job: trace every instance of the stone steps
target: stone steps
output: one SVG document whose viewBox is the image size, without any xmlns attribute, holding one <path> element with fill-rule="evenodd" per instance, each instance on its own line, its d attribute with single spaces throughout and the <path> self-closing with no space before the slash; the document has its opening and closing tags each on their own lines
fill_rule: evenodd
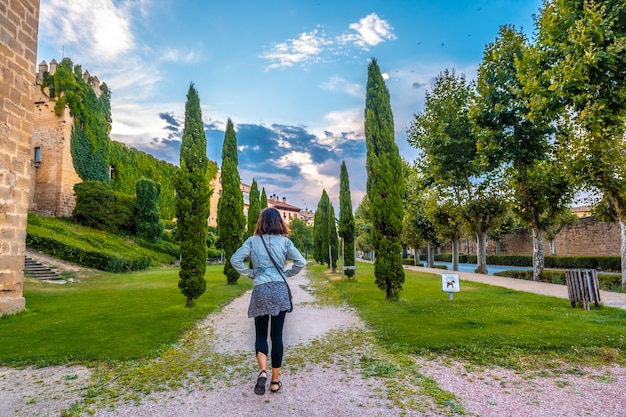
<svg viewBox="0 0 626 417">
<path fill-rule="evenodd" d="M 31 258 L 26 256 L 25 258 L 24 271 L 25 276 L 36 279 L 41 280 L 57 280 L 62 279 L 54 267 L 43 264 Z"/>
</svg>

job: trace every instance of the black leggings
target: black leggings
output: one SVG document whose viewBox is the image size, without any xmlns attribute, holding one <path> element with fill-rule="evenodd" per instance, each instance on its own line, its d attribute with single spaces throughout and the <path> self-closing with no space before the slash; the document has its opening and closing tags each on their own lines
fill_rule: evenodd
<svg viewBox="0 0 626 417">
<path fill-rule="evenodd" d="M 271 360 L 271 364 L 272 368 L 280 368 L 282 364 L 283 350 L 283 342 L 282 333 L 286 312 L 282 311 L 276 316 L 271 316 L 271 326 L 270 335 L 272 343 Z M 268 325 L 270 321 L 270 315 L 265 315 L 263 316 L 255 317 L 255 324 L 256 334 L 255 349 L 257 354 L 260 352 L 268 356 L 268 350 L 267 336 L 268 332 Z"/>
</svg>

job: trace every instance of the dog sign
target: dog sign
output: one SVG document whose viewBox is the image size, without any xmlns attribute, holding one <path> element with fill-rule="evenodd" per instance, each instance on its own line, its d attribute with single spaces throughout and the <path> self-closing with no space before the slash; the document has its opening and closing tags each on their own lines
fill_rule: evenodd
<svg viewBox="0 0 626 417">
<path fill-rule="evenodd" d="M 442 274 L 442 291 L 444 292 L 451 293 L 460 292 L 460 282 L 458 274 Z"/>
</svg>

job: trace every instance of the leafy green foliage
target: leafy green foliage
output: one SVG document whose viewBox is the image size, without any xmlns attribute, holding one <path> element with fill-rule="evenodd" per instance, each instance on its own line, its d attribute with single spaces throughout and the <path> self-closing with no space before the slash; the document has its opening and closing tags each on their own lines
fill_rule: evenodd
<svg viewBox="0 0 626 417">
<path fill-rule="evenodd" d="M 598 189 L 609 204 L 620 222 L 622 229 L 626 229 L 626 145 L 624 138 L 626 127 L 626 39 L 626 4 L 621 0 L 596 1 L 582 0 L 563 1 L 546 0 L 536 23 L 538 31 L 535 59 L 533 63 L 536 69 L 527 80 L 525 88 L 533 101 L 533 106 L 550 115 L 558 122 L 558 127 L 565 132 L 559 145 L 568 159 L 564 165 L 571 169 L 581 183 L 589 187 Z M 626 241 L 622 241 L 622 282 L 626 289 Z"/>
<path fill-rule="evenodd" d="M 164 227 L 160 220 L 159 206 L 158 204 L 161 188 L 160 184 L 145 178 L 143 178 L 137 182 L 136 189 L 136 201 L 137 211 L 136 224 L 137 234 L 152 242 L 158 243 L 161 239 L 162 234 Z"/>
<path fill-rule="evenodd" d="M 385 291 L 387 300 L 397 298 L 404 281 L 404 272 L 401 262 L 401 247 L 400 235 L 402 230 L 403 202 L 405 191 L 402 162 L 394 137 L 394 126 L 389 94 L 376 60 L 373 58 L 368 68 L 368 79 L 366 89 L 365 118 L 365 130 L 367 154 L 366 162 L 367 178 L 367 192 L 372 223 L 372 242 L 376 252 L 375 267 L 376 283 L 380 289 Z"/>
<path fill-rule="evenodd" d="M 224 255 L 227 261 L 242 244 L 246 223 L 243 213 L 243 195 L 241 189 L 241 181 L 238 170 L 238 159 L 236 135 L 232 121 L 228 119 L 222 151 L 222 163 L 221 172 L 222 192 L 218 204 L 217 223 L 220 248 L 224 250 Z M 224 273 L 229 283 L 236 283 L 240 274 L 233 268 L 229 261 L 224 264 Z"/>
<path fill-rule="evenodd" d="M 308 226 L 302 219 L 296 218 L 292 218 L 290 225 L 290 238 L 298 250 L 307 258 L 309 253 L 313 251 L 313 226 Z"/>
<path fill-rule="evenodd" d="M 206 291 L 206 283 L 204 276 L 207 259 L 207 249 L 206 240 L 210 193 L 208 175 L 208 159 L 206 155 L 206 139 L 202 117 L 199 97 L 196 89 L 190 83 L 185 108 L 185 123 L 180 152 L 180 168 L 175 182 L 176 192 L 177 234 L 180 242 L 181 264 L 179 286 L 182 294 L 186 296 L 186 304 L 189 306 Z"/>
<path fill-rule="evenodd" d="M 356 244 L 357 250 L 364 252 L 363 256 L 371 259 L 368 254 L 373 250 L 373 245 L 371 239 L 371 231 L 372 227 L 371 223 L 371 219 L 369 211 L 369 202 L 366 194 L 365 194 L 355 213 L 355 222 Z"/>
<path fill-rule="evenodd" d="M 109 174 L 109 154 L 110 140 L 108 135 L 111 127 L 110 92 L 106 84 L 101 84 L 98 96 L 91 85 L 93 78 L 89 78 L 86 83 L 83 77 L 83 72 L 79 65 L 75 66 L 69 58 L 64 58 L 59 64 L 53 75 L 46 73 L 41 86 L 43 92 L 47 86 L 50 98 L 56 98 L 55 113 L 61 115 L 66 105 L 69 109 L 70 115 L 74 117 L 74 125 L 72 129 L 70 146 L 75 169 L 82 180 L 95 180 L 108 182 Z"/>
<path fill-rule="evenodd" d="M 118 142 L 112 141 L 110 148 L 110 163 L 114 171 L 114 176 L 111 180 L 111 185 L 114 190 L 130 194 L 134 194 L 136 190 L 136 183 L 143 178 L 149 179 L 160 184 L 161 188 L 159 196 L 159 210 L 161 218 L 170 219 L 175 217 L 175 187 L 174 182 L 179 168 L 172 164 L 157 159 L 151 155 L 133 148 L 129 148 Z M 214 163 L 210 163 L 208 177 L 210 181 L 218 170 Z"/>
<path fill-rule="evenodd" d="M 533 59 L 524 34 L 510 26 L 503 26 L 495 42 L 487 46 L 479 71 L 477 86 L 477 98 L 472 114 L 479 131 L 478 150 L 490 169 L 503 167 L 512 190 L 513 208 L 518 217 L 533 230 L 534 271 L 537 278 L 544 269 L 543 248 L 543 231 L 557 223 L 563 214 L 570 211 L 569 206 L 573 198 L 573 185 L 571 175 L 563 169 L 555 148 L 551 146 L 553 130 L 549 116 L 541 117 L 542 111 L 530 108 L 531 102 L 523 87 L 523 81 L 535 67 L 531 64 Z M 532 111 L 534 115 L 532 122 L 528 116 Z"/>
<path fill-rule="evenodd" d="M 134 197 L 114 192 L 111 188 L 109 184 L 99 181 L 83 181 L 85 182 L 75 184 L 74 189 L 76 197 L 76 205 L 73 211 L 73 217 L 76 222 L 86 226 L 115 233 L 121 231 L 134 232 L 135 208 Z"/>
<path fill-rule="evenodd" d="M 344 266 L 355 266 L 354 248 L 355 232 L 355 224 L 352 206 L 349 178 L 345 161 L 343 161 L 341 166 L 340 179 L 340 213 L 338 233 L 343 241 L 343 256 Z M 352 277 L 356 271 L 352 270 L 346 270 L 345 273 L 348 277 Z"/>
<path fill-rule="evenodd" d="M 263 210 L 263 209 L 268 207 L 268 205 L 267 196 L 264 188 L 263 186 L 260 200 L 260 209 Z"/>
</svg>

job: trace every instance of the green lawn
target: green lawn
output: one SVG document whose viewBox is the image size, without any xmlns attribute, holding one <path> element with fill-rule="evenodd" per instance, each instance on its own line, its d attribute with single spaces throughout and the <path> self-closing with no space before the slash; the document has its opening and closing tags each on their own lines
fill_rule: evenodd
<svg viewBox="0 0 626 417">
<path fill-rule="evenodd" d="M 178 288 L 178 269 L 168 268 L 122 274 L 101 273 L 82 278 L 77 282 L 63 285 L 43 283 L 27 279 L 25 284 L 26 312 L 15 315 L 0 317 L 0 364 L 33 364 L 44 365 L 101 360 L 122 361 L 155 356 L 166 346 L 176 343 L 180 335 L 197 321 L 251 287 L 251 280 L 240 279 L 238 285 L 228 285 L 222 272 L 223 266 L 208 266 L 206 275 L 207 289 L 192 308 L 185 307 L 186 300 Z"/>
<path fill-rule="evenodd" d="M 577 354 L 583 351 L 617 352 L 622 359 L 626 357 L 626 311 L 608 307 L 590 311 L 571 308 L 569 300 L 548 297 L 465 281 L 461 281 L 461 293 L 454 293 L 454 299 L 449 301 L 447 293 L 441 292 L 441 276 L 405 270 L 406 278 L 399 301 L 385 301 L 385 294 L 374 284 L 374 269 L 372 264 L 358 263 L 357 281 L 332 281 L 332 290 L 357 309 L 361 316 L 376 333 L 380 341 L 387 346 L 411 352 L 455 352 L 463 355 L 491 357 L 512 352 L 535 353 Z M 317 266 L 312 269 L 320 275 L 323 269 Z"/>
</svg>

